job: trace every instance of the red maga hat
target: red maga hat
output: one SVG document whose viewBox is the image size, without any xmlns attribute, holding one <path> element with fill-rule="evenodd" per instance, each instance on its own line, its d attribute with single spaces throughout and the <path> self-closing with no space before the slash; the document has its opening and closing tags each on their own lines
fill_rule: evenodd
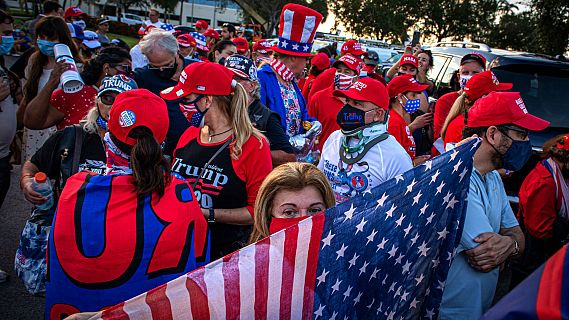
<svg viewBox="0 0 569 320">
<path fill-rule="evenodd" d="M 88 15 L 79 8 L 80 7 L 73 6 L 68 8 L 67 8 L 64 13 L 64 18 L 67 19 L 70 17 L 85 16 L 87 16 Z"/>
<path fill-rule="evenodd" d="M 313 56 L 311 52 L 314 36 L 319 25 L 322 20 L 323 16 L 316 11 L 307 7 L 301 5 L 288 3 L 284 6 L 281 13 L 278 36 L 278 45 L 272 48 L 275 51 L 284 54 L 296 56 Z"/>
<path fill-rule="evenodd" d="M 183 47 L 196 47 L 197 44 L 195 38 L 194 38 L 189 34 L 184 34 L 180 35 L 176 38 L 179 45 Z"/>
<path fill-rule="evenodd" d="M 209 27 L 208 23 L 204 20 L 197 20 L 194 25 L 196 29 L 207 29 Z"/>
<path fill-rule="evenodd" d="M 321 71 L 325 70 L 325 69 L 329 68 L 330 64 L 330 60 L 328 56 L 324 53 L 319 53 L 312 58 L 311 63 L 312 66 Z"/>
<path fill-rule="evenodd" d="M 401 75 L 397 76 L 391 80 L 388 84 L 387 88 L 390 99 L 400 94 L 407 92 L 421 92 L 427 89 L 429 85 L 422 85 L 418 82 L 416 80 L 412 75 L 404 74 L 406 75 Z"/>
<path fill-rule="evenodd" d="M 109 130 L 112 134 L 122 142 L 132 146 L 136 144 L 136 139 L 129 137 L 130 132 L 135 128 L 143 126 L 150 129 L 157 142 L 161 143 L 165 140 L 169 125 L 168 111 L 165 101 L 151 92 L 145 89 L 134 89 L 119 94 L 116 98 L 110 111 L 108 124 Z"/>
<path fill-rule="evenodd" d="M 362 49 L 362 45 L 356 40 L 348 40 L 342 45 L 341 50 L 341 54 L 342 56 L 346 54 L 351 54 L 355 56 L 358 56 L 363 55 L 368 53 Z"/>
<path fill-rule="evenodd" d="M 333 93 L 334 96 L 339 97 L 350 98 L 354 100 L 361 101 L 368 101 L 381 108 L 388 110 L 389 106 L 389 99 L 387 90 L 384 85 L 380 82 L 374 79 L 370 78 L 363 78 L 353 84 L 349 89 L 345 90 L 335 90 Z"/>
<path fill-rule="evenodd" d="M 272 45 L 266 39 L 262 39 L 254 43 L 252 50 L 254 52 L 258 52 L 262 54 L 268 54 L 273 52 Z"/>
<path fill-rule="evenodd" d="M 416 68 L 418 68 L 418 58 L 411 54 L 405 54 L 400 57 L 399 65 L 401 66 L 405 64 L 410 64 L 414 66 Z"/>
<path fill-rule="evenodd" d="M 192 63 L 185 68 L 180 75 L 179 82 L 175 86 L 165 89 L 160 92 L 160 96 L 166 100 L 176 100 L 193 93 L 203 95 L 207 95 L 228 96 L 232 91 L 236 84 L 233 78 L 233 72 L 224 66 L 216 63 Z"/>
<path fill-rule="evenodd" d="M 549 124 L 549 122 L 528 113 L 526 106 L 519 92 L 492 92 L 486 96 L 477 100 L 473 106 L 468 112 L 467 117 L 467 126 L 472 128 L 494 126 L 508 124 L 513 124 L 530 131 L 539 131 L 545 129 Z"/>
<path fill-rule="evenodd" d="M 237 48 L 237 52 L 240 54 L 246 54 L 249 49 L 249 43 L 246 39 L 241 37 L 237 37 L 232 40 L 235 44 Z"/>
<path fill-rule="evenodd" d="M 346 54 L 336 61 L 334 62 L 333 67 L 336 68 L 341 63 L 345 64 L 348 68 L 356 72 L 357 75 L 361 74 L 360 73 L 361 68 L 362 64 L 362 60 L 350 54 Z"/>
<path fill-rule="evenodd" d="M 464 88 L 464 92 L 469 100 L 473 101 L 477 99 L 494 91 L 506 91 L 512 89 L 513 85 L 512 83 L 500 83 L 494 73 L 490 70 L 473 75 L 471 79 L 469 79 Z"/>
<path fill-rule="evenodd" d="M 219 33 L 215 30 L 210 28 L 205 31 L 204 31 L 203 35 L 207 37 L 210 37 L 215 39 L 218 40 L 220 39 L 220 37 Z"/>
</svg>

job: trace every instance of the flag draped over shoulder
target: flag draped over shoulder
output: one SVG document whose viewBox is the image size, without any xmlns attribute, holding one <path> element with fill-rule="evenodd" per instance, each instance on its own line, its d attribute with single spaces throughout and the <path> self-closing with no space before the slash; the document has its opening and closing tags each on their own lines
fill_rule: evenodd
<svg viewBox="0 0 569 320">
<path fill-rule="evenodd" d="M 473 155 L 479 142 L 473 141 L 440 156 L 346 202 L 238 251 L 153 290 L 99 313 L 94 319 L 300 319 L 368 319 L 375 318 L 394 319 L 437 318 L 446 278 L 462 230 Z"/>
<path fill-rule="evenodd" d="M 569 246 L 565 245 L 543 265 L 535 271 L 525 280 L 501 300 L 483 316 L 483 320 L 512 319 L 543 319 L 554 320 L 569 319 Z"/>
<path fill-rule="evenodd" d="M 67 315 L 81 311 L 95 311 L 113 305 L 165 283 L 201 266 L 205 265 L 209 258 L 207 250 L 207 224 L 188 184 L 184 181 L 173 178 L 160 199 L 157 195 L 137 195 L 134 189 L 132 175 L 114 175 L 104 176 L 81 172 L 69 178 L 59 200 L 49 241 L 46 302 L 46 318 L 59 320 Z"/>
</svg>

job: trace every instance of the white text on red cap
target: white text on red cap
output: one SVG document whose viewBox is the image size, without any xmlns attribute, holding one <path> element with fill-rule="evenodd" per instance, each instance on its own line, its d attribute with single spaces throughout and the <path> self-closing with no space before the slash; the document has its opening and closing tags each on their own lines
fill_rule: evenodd
<svg viewBox="0 0 569 320">
<path fill-rule="evenodd" d="M 367 84 L 363 83 L 358 81 L 359 82 L 354 83 L 351 88 L 355 89 L 356 90 L 361 92 L 361 91 L 367 87 Z"/>
<path fill-rule="evenodd" d="M 525 104 L 522 98 L 520 96 L 520 98 L 516 100 L 516 102 L 518 106 L 524 113 L 525 114 L 529 113 L 528 112 L 526 106 L 525 108 Z"/>
</svg>

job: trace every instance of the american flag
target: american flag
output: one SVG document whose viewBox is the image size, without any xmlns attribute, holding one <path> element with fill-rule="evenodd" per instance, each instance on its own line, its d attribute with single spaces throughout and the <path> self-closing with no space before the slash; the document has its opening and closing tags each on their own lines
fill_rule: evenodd
<svg viewBox="0 0 569 320">
<path fill-rule="evenodd" d="M 290 319 L 437 319 L 447 274 L 462 232 L 470 176 L 473 166 L 472 159 L 479 141 L 471 141 L 350 200 L 258 242 L 150 291 L 97 314 L 93 319 Z"/>
</svg>

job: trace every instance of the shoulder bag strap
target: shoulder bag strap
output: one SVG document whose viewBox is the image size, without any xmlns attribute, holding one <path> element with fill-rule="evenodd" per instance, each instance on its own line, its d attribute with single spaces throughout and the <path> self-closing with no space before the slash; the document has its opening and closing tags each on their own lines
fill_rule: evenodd
<svg viewBox="0 0 569 320">
<path fill-rule="evenodd" d="M 231 138 L 225 142 L 212 156 L 207 162 L 201 170 L 199 175 L 195 182 L 193 183 L 192 187 L 192 191 L 195 190 L 195 186 L 196 188 L 198 182 L 202 179 L 206 169 L 213 160 L 228 146 L 233 139 L 234 138 Z"/>
<path fill-rule="evenodd" d="M 76 124 L 74 125 L 75 133 L 75 141 L 72 165 L 72 169 L 71 174 L 74 174 L 78 172 L 83 140 L 83 129 L 81 125 L 80 124 Z"/>
</svg>

